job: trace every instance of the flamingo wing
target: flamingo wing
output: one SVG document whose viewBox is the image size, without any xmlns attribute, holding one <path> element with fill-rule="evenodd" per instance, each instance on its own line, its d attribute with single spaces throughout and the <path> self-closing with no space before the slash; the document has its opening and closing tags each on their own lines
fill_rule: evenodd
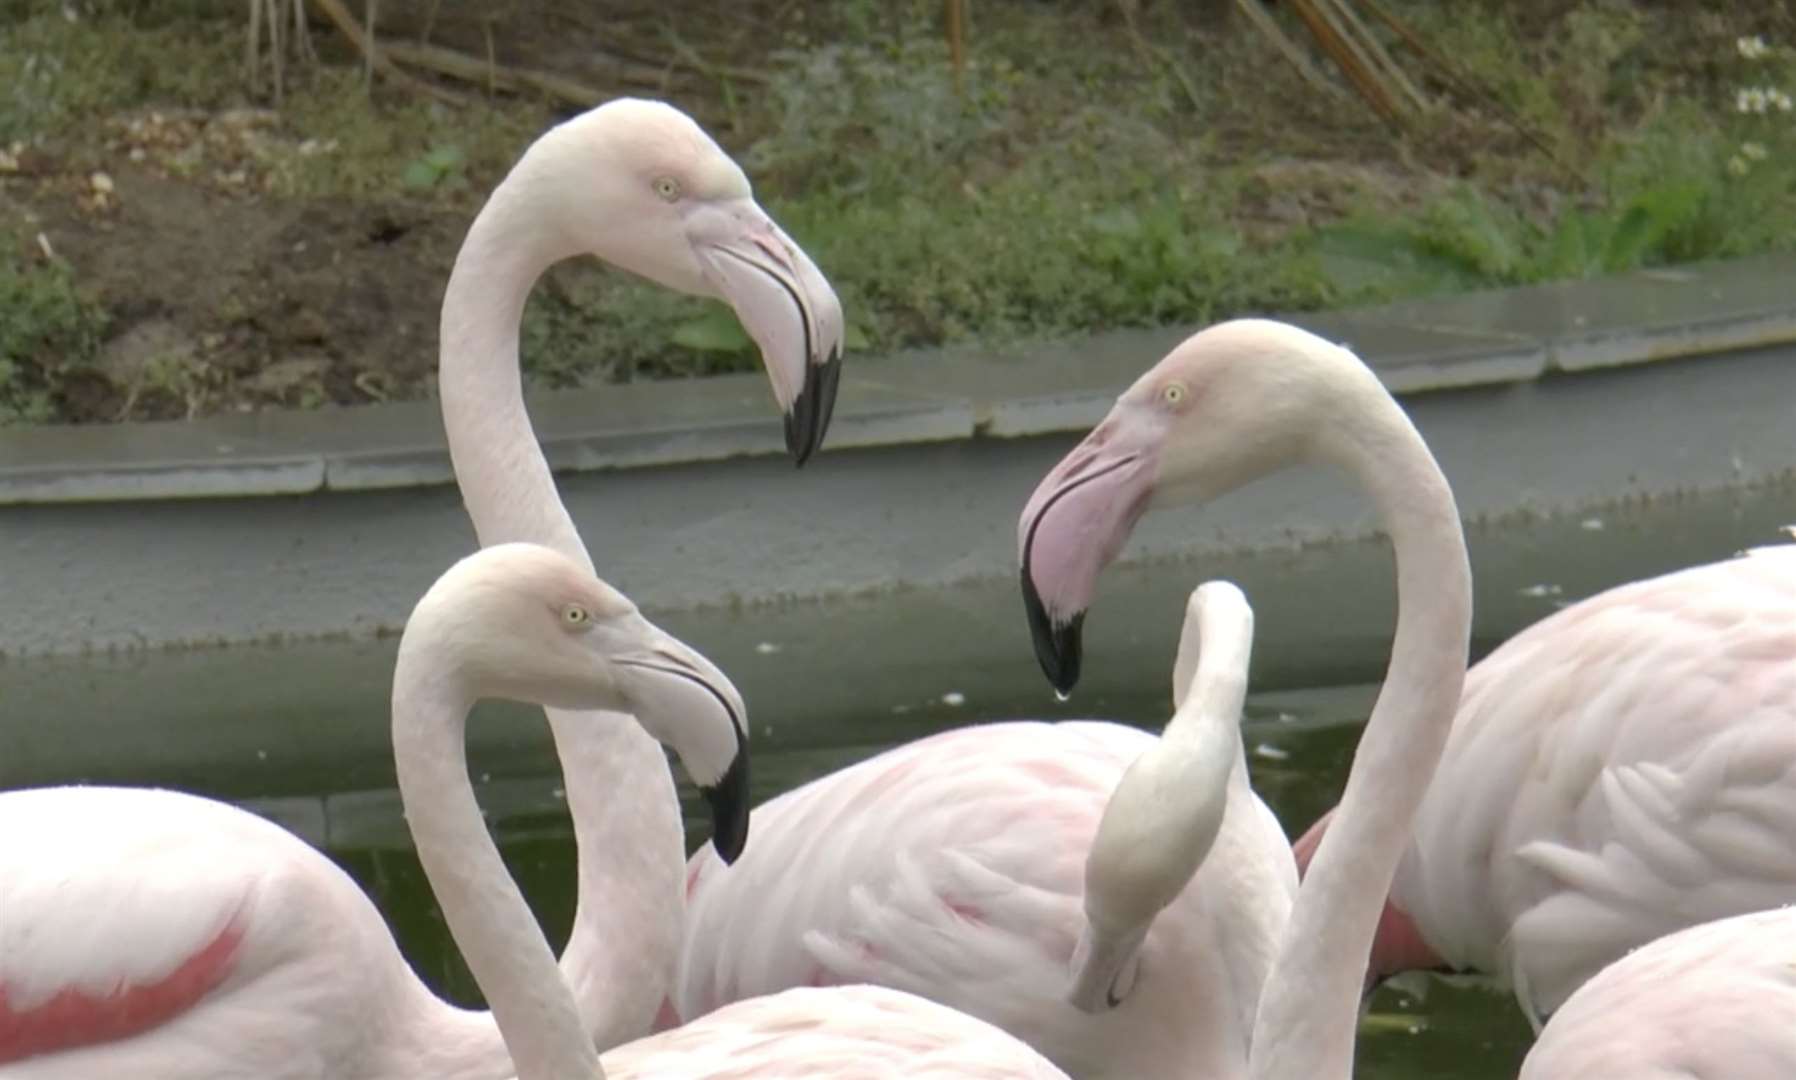
<svg viewBox="0 0 1796 1080">
<path fill-rule="evenodd" d="M 962 1009 L 999 999 L 1025 1003 L 1061 997 L 1080 923 L 1083 860 L 1104 801 L 1129 759 L 1151 743 L 1151 735 L 1114 725 L 1013 723 L 958 729 L 902 746 L 781 796 L 754 811 L 754 844 L 728 872 L 707 852 L 696 856 L 690 872 L 687 937 L 674 1001 L 681 1016 L 695 1017 L 732 1001 L 798 987 L 878 982 Z"/>
<path fill-rule="evenodd" d="M 827 1080 L 852 1077 L 858 1080 L 1063 1080 L 1066 1075 L 1022 1042 L 991 1025 L 913 995 L 879 987 L 857 986 L 825 989 L 800 988 L 734 1003 L 674 1030 L 637 1041 L 604 1054 L 602 1063 L 607 1075 L 621 1080 L 701 1076 L 719 1080 Z"/>
<path fill-rule="evenodd" d="M 1450 964 L 1503 974 L 1514 981 L 1531 1010 L 1550 1013 L 1583 981 L 1630 949 L 1678 928 L 1796 899 L 1796 548 L 1781 547 L 1620 587 L 1556 613 L 1510 640 L 1472 670 L 1445 760 L 1427 795 L 1413 842 L 1393 889 L 1393 902 L 1414 918 L 1429 944 Z"/>
</svg>

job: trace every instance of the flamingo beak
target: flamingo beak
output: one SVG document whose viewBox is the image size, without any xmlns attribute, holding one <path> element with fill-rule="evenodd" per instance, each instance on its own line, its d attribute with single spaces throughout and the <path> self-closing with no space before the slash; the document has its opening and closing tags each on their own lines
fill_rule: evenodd
<svg viewBox="0 0 1796 1080">
<path fill-rule="evenodd" d="M 733 862 L 747 846 L 750 807 L 749 762 L 746 727 L 746 709 L 738 692 L 723 673 L 697 652 L 656 629 L 648 647 L 614 661 L 626 671 L 626 691 L 633 715 L 651 735 L 673 748 L 712 812 L 712 844 L 725 864 Z"/>
<path fill-rule="evenodd" d="M 1021 587 L 1036 656 L 1045 675 L 1059 694 L 1069 694 L 1080 678 L 1083 621 L 1100 571 L 1117 556 L 1151 498 L 1164 425 L 1137 411 L 1118 408 L 1046 475 L 1029 499 L 1020 519 L 1018 535 Z"/>
<path fill-rule="evenodd" d="M 708 284 L 733 308 L 742 325 L 759 346 L 776 400 L 784 416 L 786 446 L 800 467 L 821 447 L 832 415 L 839 380 L 845 326 L 840 300 L 815 264 L 755 202 L 745 198 L 733 203 L 695 208 L 688 221 L 688 234 Z"/>
<path fill-rule="evenodd" d="M 1118 1008 L 1133 989 L 1138 973 L 1139 951 L 1146 934 L 1145 926 L 1124 935 L 1096 935 L 1088 924 L 1075 948 L 1072 964 L 1074 971 L 1073 986 L 1066 1000 L 1082 1012 L 1094 1014 Z"/>
</svg>

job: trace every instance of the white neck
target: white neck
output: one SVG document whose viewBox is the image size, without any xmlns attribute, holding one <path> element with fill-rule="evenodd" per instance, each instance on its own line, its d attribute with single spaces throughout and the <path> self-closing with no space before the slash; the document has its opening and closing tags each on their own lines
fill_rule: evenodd
<svg viewBox="0 0 1796 1080">
<path fill-rule="evenodd" d="M 575 832 L 579 871 L 579 903 L 562 964 L 593 1039 L 604 1048 L 646 1033 L 672 981 L 683 922 L 684 836 L 672 776 L 660 746 L 626 716 L 548 710 Z M 556 488 L 525 409 L 518 352 L 519 324 L 530 289 L 547 267 L 576 253 L 540 211 L 531 193 L 540 186 L 539 159 L 526 155 L 478 214 L 455 262 L 442 307 L 439 390 L 452 462 L 467 508 L 482 546 L 521 540 L 547 545 L 587 566 L 593 565 Z M 606 852 L 602 867 L 593 854 Z"/>
<path fill-rule="evenodd" d="M 1352 432 L 1336 438 L 1328 453 L 1366 488 L 1391 538 L 1397 567 L 1398 619 L 1387 678 L 1363 733 L 1339 808 L 1305 877 L 1255 1020 L 1250 1074 L 1261 1080 L 1343 1080 L 1350 1078 L 1359 999 L 1377 923 L 1414 816 L 1449 734 L 1464 677 L 1470 632 L 1471 578 L 1458 512 L 1446 481 L 1415 428 L 1394 401 L 1373 385 L 1336 402 Z"/>
<path fill-rule="evenodd" d="M 472 699 L 440 664 L 431 663 L 429 637 L 414 637 L 402 643 L 396 667 L 393 700 L 393 740 L 399 790 L 418 856 L 451 932 L 485 998 L 521 1080 L 603 1080 L 597 1053 L 546 941 L 488 833 L 466 770 L 464 727 Z"/>
</svg>

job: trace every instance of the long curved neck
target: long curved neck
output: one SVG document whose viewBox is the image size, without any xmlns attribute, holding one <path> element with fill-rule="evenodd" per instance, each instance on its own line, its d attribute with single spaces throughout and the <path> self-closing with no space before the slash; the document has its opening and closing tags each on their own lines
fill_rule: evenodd
<svg viewBox="0 0 1796 1080">
<path fill-rule="evenodd" d="M 520 1080 L 603 1080 L 597 1053 L 547 943 L 487 831 L 467 773 L 464 730 L 472 699 L 428 657 L 428 647 L 414 639 L 409 650 L 403 642 L 396 668 L 393 702 L 393 741 L 400 795 L 419 858 L 449 927 L 489 1005 Z"/>
<path fill-rule="evenodd" d="M 594 1040 L 603 1048 L 646 1033 L 672 980 L 683 921 L 684 838 L 672 776 L 659 745 L 626 716 L 547 710 L 562 768 L 578 854 L 579 902 L 562 963 Z M 591 568 L 592 561 L 558 493 L 525 408 L 519 364 L 519 326 L 530 289 L 547 267 L 576 253 L 534 199 L 540 164 L 527 155 L 493 194 L 472 225 L 451 272 L 441 315 L 439 390 L 451 458 L 466 507 L 482 546 L 518 540 L 544 544 Z M 605 864 L 592 856 L 605 850 Z"/>
<path fill-rule="evenodd" d="M 1383 687 L 1365 729 L 1335 818 L 1305 876 L 1255 1021 L 1251 1053 L 1251 1076 L 1265 1080 L 1350 1078 L 1359 999 L 1378 920 L 1417 809 L 1445 746 L 1465 675 L 1471 616 L 1471 576 L 1457 509 L 1445 479 L 1416 430 L 1393 400 L 1380 389 L 1364 394 L 1352 434 L 1339 437 L 1329 455 L 1353 474 L 1371 497 L 1392 542 L 1397 567 L 1398 613 L 1392 656 Z"/>
<path fill-rule="evenodd" d="M 591 568 L 591 561 L 572 520 L 561 501 L 525 408 L 519 359 L 519 327 L 530 289 L 548 266 L 571 254 L 532 212 L 528 158 L 497 188 L 476 218 L 458 254 L 445 293 L 440 322 L 439 392 L 455 476 L 482 547 L 524 540 L 549 546 Z"/>
</svg>

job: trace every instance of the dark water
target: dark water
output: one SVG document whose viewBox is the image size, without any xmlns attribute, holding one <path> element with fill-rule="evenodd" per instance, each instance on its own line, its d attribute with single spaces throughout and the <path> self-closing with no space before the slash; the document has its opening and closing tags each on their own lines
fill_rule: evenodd
<svg viewBox="0 0 1796 1080">
<path fill-rule="evenodd" d="M 750 704 L 758 801 L 893 745 L 943 728 L 983 720 L 1093 716 L 1156 728 L 1168 715 L 1170 668 L 1185 596 L 1201 580 L 1224 576 L 1242 585 L 1256 609 L 1257 636 L 1246 732 L 1255 786 L 1295 833 L 1337 797 L 1388 649 L 1394 601 L 1386 548 L 1367 542 L 1111 572 L 1088 622 L 1086 678 L 1072 702 L 1057 703 L 1034 667 L 1014 586 L 1000 584 L 763 610 L 691 614 L 659 620 L 728 670 Z M 471 982 L 449 943 L 409 846 L 393 791 L 385 705 L 393 641 L 0 664 L 7 723 L 0 735 L 0 787 L 81 780 L 176 786 L 232 799 L 275 818 L 330 852 L 371 891 L 424 976 L 456 1000 L 476 1001 Z M 1796 491 L 1770 490 L 1616 509 L 1573 519 L 1474 528 L 1470 534 L 1477 587 L 1479 653 L 1559 606 L 1617 583 L 1731 555 L 1743 547 L 1779 542 L 1778 527 L 1796 520 Z M 573 910 L 572 846 L 555 761 L 538 711 L 484 706 L 470 726 L 471 765 L 508 862 L 557 944 Z M 1510 1078 L 1526 1050 L 1529 1030 L 1507 997 L 1429 977 L 1380 993 L 1361 1034 L 1361 1076 Z M 702 834 L 703 807 L 684 792 L 695 844 Z"/>
</svg>

